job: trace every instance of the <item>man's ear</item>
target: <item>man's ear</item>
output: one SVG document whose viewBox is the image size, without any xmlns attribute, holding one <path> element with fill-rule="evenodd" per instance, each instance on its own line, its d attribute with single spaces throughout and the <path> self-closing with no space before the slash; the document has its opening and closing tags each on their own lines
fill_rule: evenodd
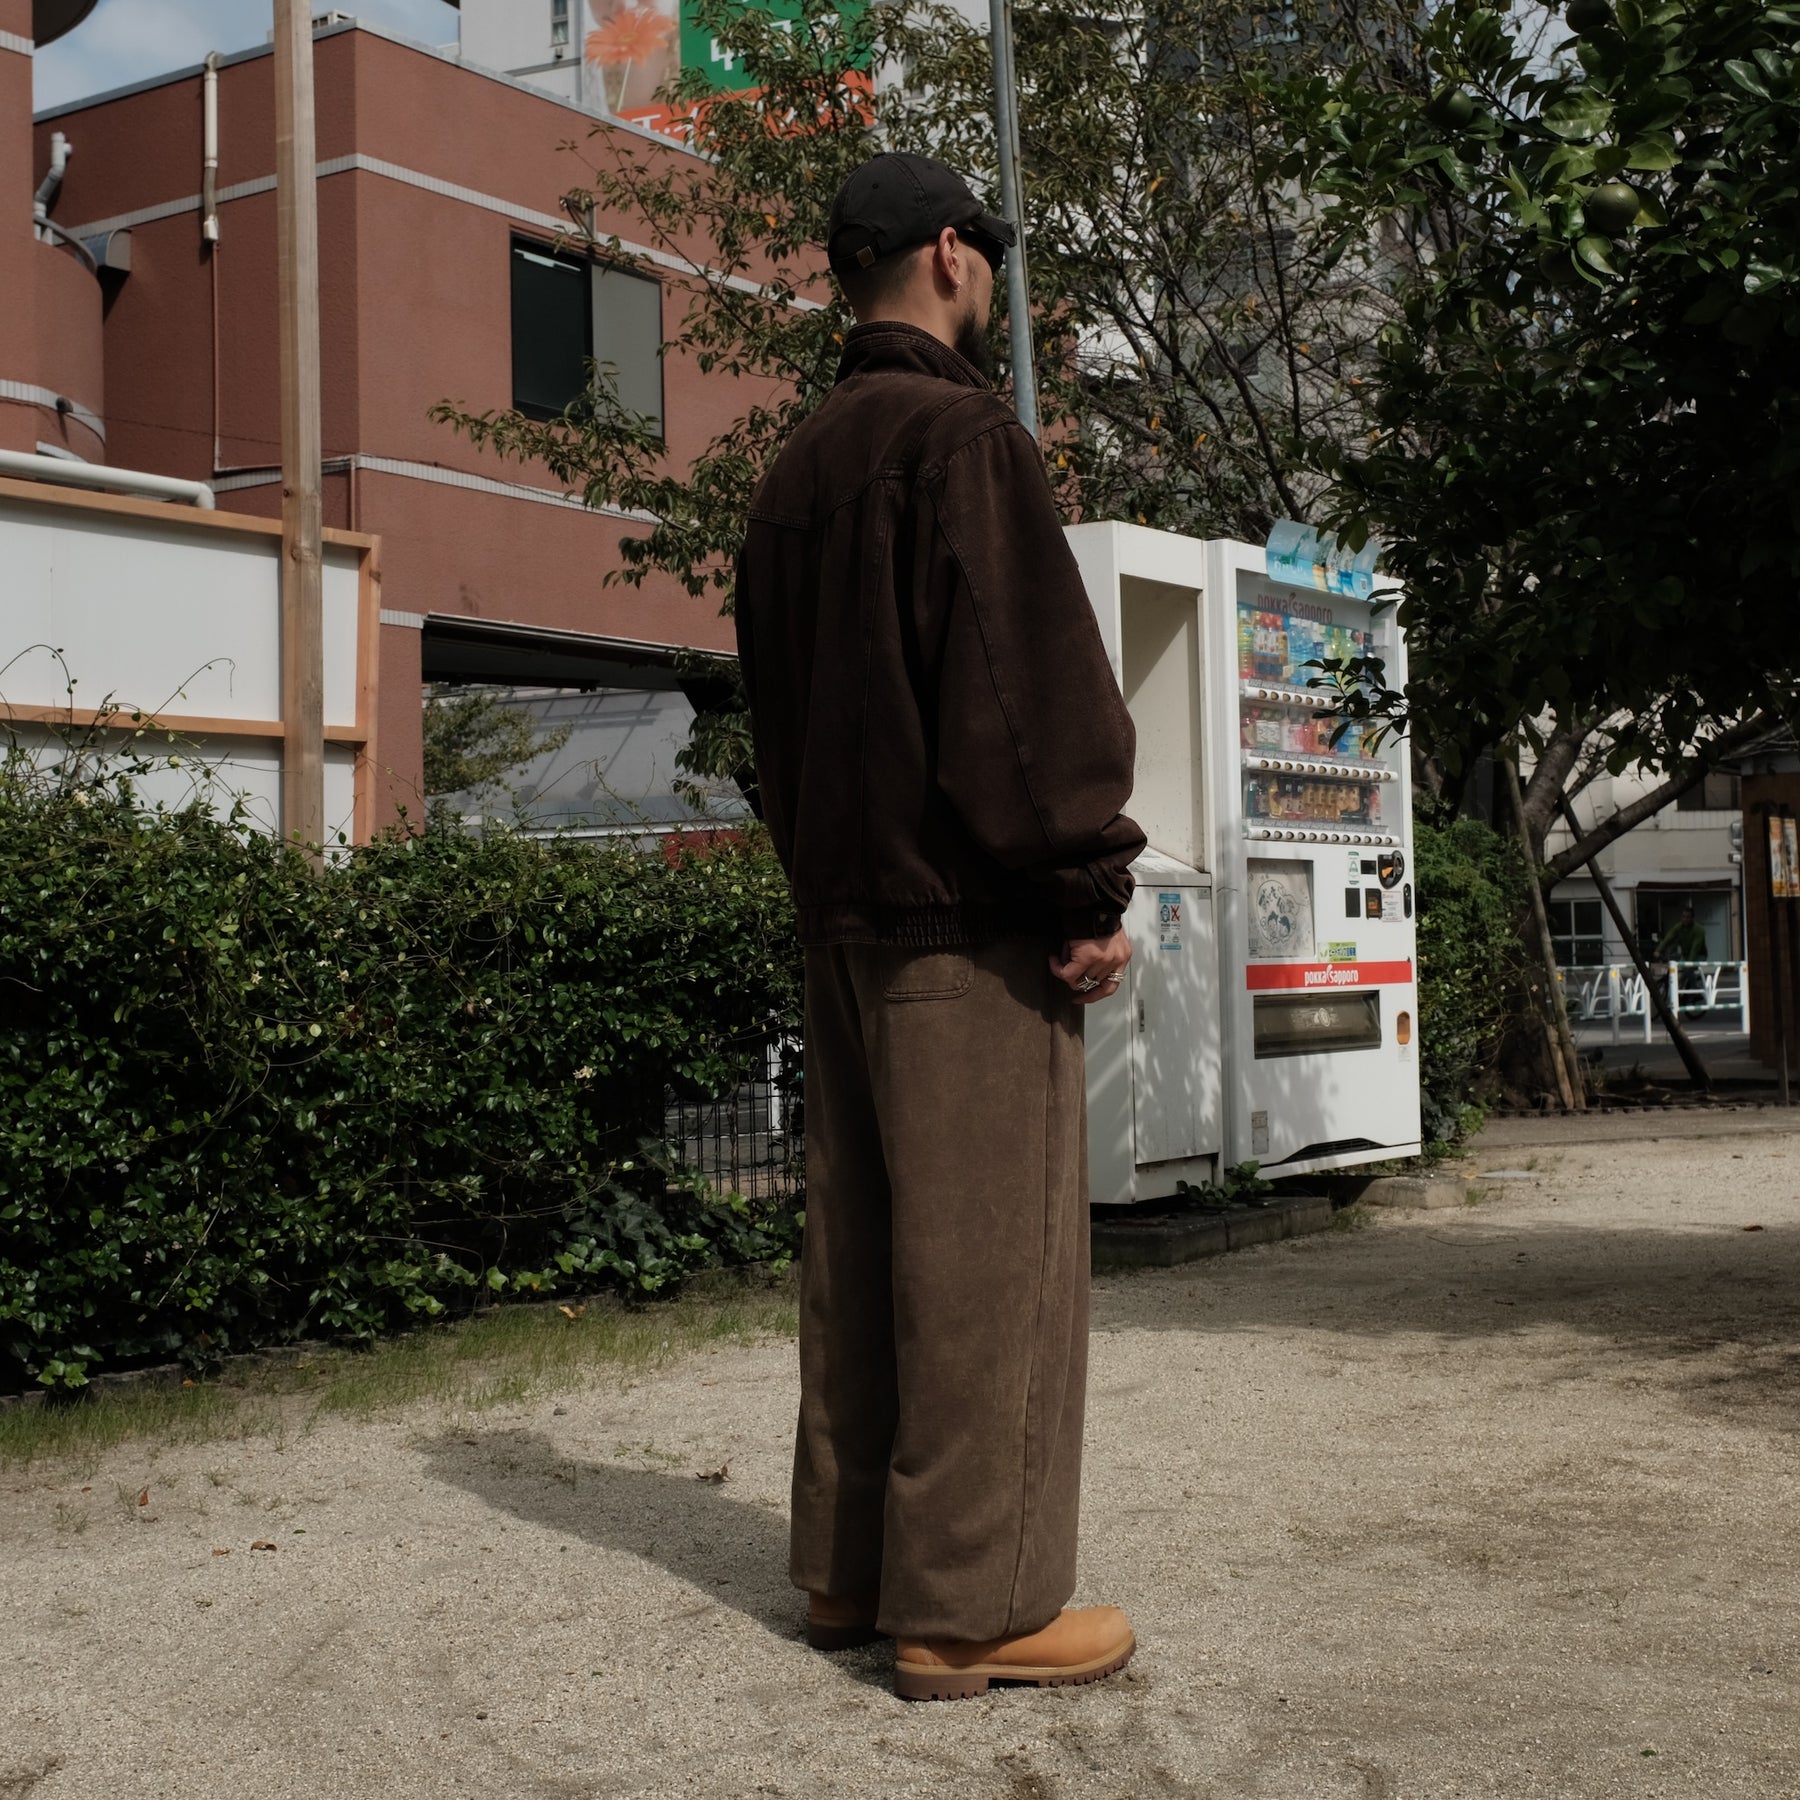
<svg viewBox="0 0 1800 1800">
<path fill-rule="evenodd" d="M 960 291 L 966 277 L 963 265 L 966 258 L 966 247 L 962 244 L 954 227 L 945 227 L 940 233 L 934 249 L 934 265 L 946 284 L 954 291 Z"/>
</svg>

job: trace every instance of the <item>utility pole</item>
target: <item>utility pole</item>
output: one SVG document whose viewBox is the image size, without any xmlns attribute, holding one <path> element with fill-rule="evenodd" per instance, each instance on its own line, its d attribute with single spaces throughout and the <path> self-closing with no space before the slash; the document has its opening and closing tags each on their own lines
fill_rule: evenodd
<svg viewBox="0 0 1800 1800">
<path fill-rule="evenodd" d="M 280 578 L 282 719 L 283 727 L 281 831 L 319 868 L 325 831 L 324 802 L 320 328 L 312 13 L 312 0 L 274 0 L 274 37 L 283 525 Z"/>
<path fill-rule="evenodd" d="M 1020 170 L 1016 75 L 1014 66 L 1011 0 L 989 0 L 996 129 L 1000 175 L 1002 216 L 1016 228 L 1017 240 L 1007 256 L 1008 300 L 1011 362 L 1016 415 L 1035 440 L 1039 433 Z"/>
</svg>

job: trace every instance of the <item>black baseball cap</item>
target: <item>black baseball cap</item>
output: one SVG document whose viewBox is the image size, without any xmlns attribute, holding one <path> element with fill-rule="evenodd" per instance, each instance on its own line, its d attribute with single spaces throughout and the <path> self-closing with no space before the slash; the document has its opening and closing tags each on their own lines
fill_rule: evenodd
<svg viewBox="0 0 1800 1800">
<path fill-rule="evenodd" d="M 897 252 L 935 241 L 944 228 L 953 227 L 977 242 L 985 238 L 1000 253 L 1017 241 L 1014 225 L 985 211 L 965 180 L 949 167 L 929 157 L 886 152 L 862 164 L 848 176 L 835 198 L 830 215 L 827 248 L 831 268 L 839 273 L 865 268 Z"/>
</svg>

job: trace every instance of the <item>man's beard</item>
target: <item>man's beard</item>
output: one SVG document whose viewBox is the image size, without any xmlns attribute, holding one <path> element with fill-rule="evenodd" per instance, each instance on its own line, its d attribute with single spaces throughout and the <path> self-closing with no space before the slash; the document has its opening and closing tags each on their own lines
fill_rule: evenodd
<svg viewBox="0 0 1800 1800">
<path fill-rule="evenodd" d="M 987 331 L 972 309 L 961 320 L 952 348 L 991 383 L 995 376 L 995 365 Z"/>
</svg>

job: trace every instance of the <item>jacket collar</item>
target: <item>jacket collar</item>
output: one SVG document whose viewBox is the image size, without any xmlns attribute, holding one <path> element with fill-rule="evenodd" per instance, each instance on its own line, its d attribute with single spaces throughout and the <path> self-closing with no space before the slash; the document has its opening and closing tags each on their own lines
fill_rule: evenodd
<svg viewBox="0 0 1800 1800">
<path fill-rule="evenodd" d="M 855 326 L 846 338 L 836 377 L 839 383 L 854 375 L 896 371 L 928 374 L 966 386 L 992 391 L 992 383 L 967 360 L 924 329 L 898 321 L 878 321 Z"/>
</svg>

